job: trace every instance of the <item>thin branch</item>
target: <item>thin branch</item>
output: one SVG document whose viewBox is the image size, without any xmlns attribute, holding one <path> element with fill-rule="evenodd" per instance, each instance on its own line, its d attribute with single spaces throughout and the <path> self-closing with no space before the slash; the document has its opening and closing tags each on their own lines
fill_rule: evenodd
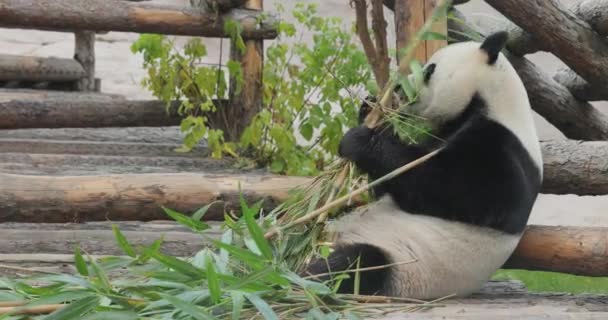
<svg viewBox="0 0 608 320">
<path fill-rule="evenodd" d="M 328 276 L 345 273 L 352 273 L 369 271 L 378 270 L 389 268 L 395 266 L 414 263 L 418 261 L 417 259 L 402 261 L 393 263 L 370 267 L 358 268 L 342 271 L 337 271 L 318 274 L 310 275 L 303 278 L 308 279 L 317 278 L 325 276 Z"/>
</svg>

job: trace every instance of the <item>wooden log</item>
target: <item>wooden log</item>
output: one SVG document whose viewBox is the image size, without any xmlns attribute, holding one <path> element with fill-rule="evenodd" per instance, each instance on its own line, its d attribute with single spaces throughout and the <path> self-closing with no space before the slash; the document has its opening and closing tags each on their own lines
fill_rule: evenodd
<svg viewBox="0 0 608 320">
<path fill-rule="evenodd" d="M 244 50 L 240 50 L 235 42 L 231 42 L 230 53 L 231 60 L 240 62 L 242 73 L 241 85 L 237 85 L 238 77 L 232 73 L 230 77 L 229 105 L 232 107 L 220 110 L 224 118 L 230 121 L 224 121 L 224 138 L 228 141 L 238 141 L 246 127 L 250 124 L 254 116 L 262 109 L 263 85 L 263 70 L 264 46 L 263 41 L 255 40 L 246 40 Z M 263 10 L 263 0 L 246 0 L 244 6 L 246 9 Z"/>
<path fill-rule="evenodd" d="M 533 109 L 561 131 L 567 138 L 578 140 L 608 140 L 608 117 L 588 103 L 575 98 L 563 85 L 559 84 L 533 63 L 526 58 L 507 53 L 508 57 L 524 83 Z M 450 37 L 458 41 L 467 40 L 461 33 L 470 34 L 479 38 L 488 33 L 479 30 L 471 24 L 456 23 L 449 21 Z M 466 21 L 465 16 L 456 9 L 451 10 L 459 20 Z"/>
<path fill-rule="evenodd" d="M 231 9 L 237 8 L 243 6 L 246 2 L 246 0 L 190 0 L 191 4 L 196 7 L 202 8 L 211 12 L 218 12 L 223 13 Z"/>
<path fill-rule="evenodd" d="M 115 128 L 69 128 L 47 129 L 28 129 L 6 130 L 2 131 L 1 136 L 6 139 L 41 140 L 53 142 L 54 141 L 76 141 L 99 142 L 136 143 L 154 144 L 154 143 L 178 145 L 182 143 L 184 135 L 176 125 L 171 127 L 137 127 Z M 204 140 L 197 146 L 205 147 Z M 61 153 L 72 153 L 69 150 Z"/>
<path fill-rule="evenodd" d="M 53 128 L 70 127 L 79 128 L 125 126 L 167 126 L 178 125 L 182 119 L 174 112 L 167 112 L 163 102 L 155 100 L 142 100 L 110 99 L 106 96 L 102 96 L 69 92 L 51 95 L 22 95 L 18 97 L 9 94 L 8 96 L 0 95 L 0 112 L 3 116 L 0 120 L 0 129 L 41 128 Z M 168 110 L 176 110 L 174 107 Z"/>
<path fill-rule="evenodd" d="M 553 79 L 568 89 L 572 94 L 576 98 L 583 101 L 603 101 L 608 100 L 608 90 L 603 89 L 595 84 L 591 84 L 570 69 L 568 68 L 560 68 L 553 77 Z"/>
<path fill-rule="evenodd" d="M 219 159 L 205 158 L 198 158 L 191 155 L 182 157 L 172 156 L 160 157 L 130 156 L 87 155 L 65 154 L 39 154 L 17 153 L 0 153 L 0 172 L 27 175 L 40 175 L 61 176 L 119 174 L 148 173 L 172 173 L 189 172 L 198 173 L 203 172 L 207 173 L 214 172 L 232 172 L 236 161 L 230 158 Z"/>
<path fill-rule="evenodd" d="M 86 74 L 78 81 L 77 85 L 78 91 L 96 91 L 95 68 L 95 33 L 90 31 L 80 31 L 75 33 L 75 53 L 74 57 L 82 66 Z"/>
<path fill-rule="evenodd" d="M 571 141 L 555 141 L 542 143 L 545 176 L 543 186 L 543 193 L 560 194 L 567 194 L 571 193 L 583 195 L 608 195 L 608 142 L 602 141 L 590 141 L 586 142 L 569 140 Z"/>
<path fill-rule="evenodd" d="M 72 254 L 77 246 L 94 255 L 125 255 L 117 244 L 111 225 L 116 225 L 135 248 L 149 245 L 162 237 L 164 241 L 160 251 L 179 257 L 191 256 L 205 247 L 210 245 L 203 236 L 170 221 L 148 222 L 102 221 L 104 222 L 70 223 L 4 223 L 0 224 L 0 232 L 4 235 L 0 240 L 0 254 L 32 254 L 36 253 L 55 254 Z M 211 228 L 205 232 L 208 237 L 219 238 L 222 233 L 219 223 L 210 223 Z M 33 232 L 36 236 L 32 237 Z"/>
<path fill-rule="evenodd" d="M 7 173 L 45 175 L 91 175 L 141 173 L 214 172 L 221 171 L 225 172 L 231 169 L 234 161 L 230 159 L 217 160 L 208 158 L 208 151 L 203 145 L 189 153 L 178 153 L 173 150 L 180 145 L 167 143 L 98 142 L 8 139 L 0 139 L 0 171 Z M 542 192 L 550 194 L 603 195 L 608 193 L 608 176 L 605 172 L 608 167 L 608 142 L 599 141 L 587 142 L 572 140 L 548 141 L 541 143 L 544 163 L 544 180 Z M 277 179 L 284 179 L 288 185 L 291 177 L 273 176 Z"/>
<path fill-rule="evenodd" d="M 23 81 L 76 81 L 84 76 L 85 72 L 82 66 L 75 59 L 53 58 L 48 58 L 29 56 L 8 55 L 0 54 L 0 81 L 10 81 L 14 80 Z"/>
<path fill-rule="evenodd" d="M 286 179 L 279 176 L 252 174 L 236 175 L 212 174 L 139 174 L 92 176 L 63 176 L 59 177 L 14 175 L 0 173 L 0 221 L 31 222 L 69 222 L 109 220 L 137 220 L 146 221 L 166 218 L 161 206 L 165 206 L 184 212 L 193 212 L 199 208 L 216 201 L 219 203 L 213 206 L 207 216 L 210 220 L 223 219 L 224 209 L 238 211 L 239 201 L 239 183 L 242 188 L 243 195 L 249 203 L 255 201 L 264 200 L 264 209 L 269 210 L 288 197 L 288 192 L 293 188 L 307 182 L 306 178 L 293 177 Z"/>
<path fill-rule="evenodd" d="M 119 255 L 123 254 L 117 244 L 111 226 L 116 224 L 130 243 L 136 247 L 140 245 L 148 245 L 162 236 L 165 240 L 161 250 L 174 256 L 190 256 L 210 245 L 201 235 L 171 221 L 133 222 L 122 221 L 116 222 L 104 221 L 100 222 L 74 223 L 0 223 L 0 232 L 3 236 L 0 240 L 0 255 L 45 253 L 46 254 L 73 254 L 74 247 L 78 245 L 89 253 L 96 255 Z M 523 237 L 510 259 L 503 267 L 507 269 L 519 269 L 560 272 L 578 275 L 593 276 L 608 276 L 608 250 L 605 245 L 608 240 L 608 228 L 578 227 L 559 227 L 532 225 L 527 227 Z M 222 233 L 219 222 L 208 222 L 211 228 L 205 232 L 207 237 L 218 238 Z M 37 236 L 31 237 L 32 232 Z"/>
<path fill-rule="evenodd" d="M 503 268 L 561 272 L 577 275 L 594 276 L 608 276 L 608 228 L 573 227 L 528 226 L 516 250 Z"/>
<path fill-rule="evenodd" d="M 569 68 L 561 68 L 554 76 L 554 80 L 566 87 L 577 99 L 585 101 L 593 101 L 608 100 L 608 90 L 603 90 L 601 86 L 589 83 Z M 518 26 L 507 20 L 497 24 L 493 19 L 493 24 L 497 26 L 491 30 L 507 30 L 509 33 L 509 40 L 507 44 L 508 51 L 521 56 L 543 50 L 549 50 L 544 44 L 528 32 Z M 568 8 L 575 15 L 586 22 L 601 36 L 608 36 L 608 2 L 593 0 L 585 0 L 587 1 L 576 2 Z"/>
<path fill-rule="evenodd" d="M 516 24 L 532 34 L 537 39 L 542 42 L 545 47 L 559 58 L 584 79 L 608 90 L 608 44 L 603 37 L 594 31 L 590 25 L 575 15 L 571 13 L 556 0 L 485 0 L 489 5 L 500 12 Z"/>
<path fill-rule="evenodd" d="M 235 20 L 243 26 L 243 37 L 255 39 L 272 39 L 277 36 L 276 25 L 276 17 L 272 14 L 251 10 L 238 9 L 232 10 L 224 15 L 206 12 L 196 8 L 145 4 L 114 0 L 101 1 L 93 0 L 4 0 L 0 5 L 0 27 L 62 31 L 70 30 L 115 31 L 210 37 L 226 37 L 224 30 L 224 22 L 229 19 Z"/>
<path fill-rule="evenodd" d="M 17 139 L 7 138 L 5 139 L 0 139 L 0 153 L 19 153 L 42 154 L 60 154 L 83 155 L 96 155 L 130 157 L 168 157 L 201 158 L 207 157 L 211 154 L 204 144 L 199 144 L 198 147 L 189 152 L 185 153 L 174 151 L 182 145 L 179 143 L 149 143 L 127 142 L 115 142 L 76 140 L 48 140 L 26 139 Z"/>
<path fill-rule="evenodd" d="M 589 103 L 575 98 L 568 89 L 558 83 L 533 63 L 526 58 L 513 55 L 508 55 L 510 61 L 521 78 L 526 88 L 533 109 L 557 128 L 569 139 L 582 140 L 608 140 L 608 117 Z"/>
<path fill-rule="evenodd" d="M 114 99 L 105 95 L 68 92 L 49 94 L 36 93 L 32 95 L 19 93 L 4 95 L 0 92 L 0 112 L 3 116 L 0 120 L 0 129 L 49 128 L 88 128 L 111 127 L 164 126 L 178 126 L 181 122 L 182 116 L 177 113 L 179 102 L 175 101 L 168 108 L 164 102 L 157 100 L 127 100 L 121 97 Z M 231 128 L 233 121 L 227 122 L 223 120 L 221 112 L 233 112 L 226 100 L 214 100 L 213 103 L 218 107 L 216 112 L 206 115 L 211 127 L 220 129 Z"/>
</svg>

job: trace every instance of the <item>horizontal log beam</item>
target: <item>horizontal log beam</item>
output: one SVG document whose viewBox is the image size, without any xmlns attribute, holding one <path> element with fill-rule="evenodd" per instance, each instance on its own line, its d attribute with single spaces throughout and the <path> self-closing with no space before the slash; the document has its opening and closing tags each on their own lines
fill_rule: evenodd
<svg viewBox="0 0 608 320">
<path fill-rule="evenodd" d="M 130 157 L 170 157 L 199 158 L 208 157 L 210 153 L 206 146 L 201 144 L 191 151 L 186 153 L 178 152 L 174 150 L 182 145 L 178 143 L 144 143 L 122 142 L 77 141 L 59 140 L 12 139 L 0 139 L 0 153 L 21 153 L 44 154 L 94 155 Z"/>
<path fill-rule="evenodd" d="M 192 154 L 187 154 L 181 157 L 174 155 L 160 157 L 132 156 L 85 155 L 75 154 L 46 154 L 8 153 L 0 151 L 0 172 L 27 175 L 71 176 L 90 175 L 148 173 L 176 173 L 191 172 L 195 173 L 226 172 L 234 168 L 235 162 L 232 158 L 214 159 L 207 157 L 198 157 Z M 200 155 L 200 151 L 195 153 Z"/>
<path fill-rule="evenodd" d="M 608 91 L 608 42 L 601 36 L 586 22 L 579 17 L 573 14 L 557 0 L 486 0 L 486 2 L 520 27 L 530 33 L 546 48 L 565 63 L 575 72 L 586 80 L 596 84 Z"/>
<path fill-rule="evenodd" d="M 65 92 L 57 93 L 32 93 L 33 89 L 22 92 L 18 90 L 0 90 L 0 129 L 66 128 L 136 127 L 175 126 L 180 125 L 182 117 L 176 113 L 180 102 L 175 101 L 168 109 L 165 103 L 159 100 L 127 100 L 122 97 L 95 93 Z M 219 113 L 208 114 L 208 121 L 212 127 L 223 129 L 225 122 L 221 121 Z M 227 100 L 214 100 L 215 106 L 227 106 Z"/>
<path fill-rule="evenodd" d="M 62 31 L 70 30 L 113 31 L 211 37 L 227 37 L 224 31 L 224 22 L 230 19 L 239 22 L 243 28 L 242 37 L 256 39 L 272 39 L 277 36 L 276 25 L 277 20 L 273 15 L 259 11 L 240 9 L 234 9 L 223 15 L 189 7 L 163 6 L 115 0 L 6 0 L 0 3 L 0 27 Z"/>
<path fill-rule="evenodd" d="M 307 178 L 273 176 L 253 174 L 236 175 L 220 174 L 142 174 L 83 176 L 26 176 L 0 173 L 0 222 L 61 222 L 115 220 L 134 220 L 147 221 L 167 218 L 161 207 L 165 206 L 184 212 L 192 212 L 210 203 L 217 202 L 206 215 L 209 220 L 223 219 L 224 209 L 238 211 L 239 203 L 239 183 L 242 187 L 243 195 L 249 202 L 264 200 L 264 209 L 269 210 L 288 197 L 288 192 L 293 188 L 307 182 Z"/>
<path fill-rule="evenodd" d="M 572 227 L 528 226 L 516 250 L 503 267 L 509 269 L 523 269 L 541 271 L 563 272 L 576 275 L 608 277 L 608 250 L 605 246 L 608 242 L 608 228 L 594 227 Z"/>
<path fill-rule="evenodd" d="M 10 55 L 0 54 L 0 81 L 24 80 L 27 81 L 77 81 L 85 76 L 85 72 L 82 66 L 75 59 L 53 58 L 48 58 L 28 56 Z"/>
<path fill-rule="evenodd" d="M 164 240 L 161 250 L 174 256 L 190 256 L 210 245 L 202 236 L 172 222 L 98 222 L 58 224 L 46 223 L 0 223 L 0 255 L 44 253 L 48 255 L 71 254 L 77 245 L 92 255 L 123 255 L 122 251 L 118 246 L 111 228 L 112 224 L 117 225 L 130 243 L 136 247 L 140 245 L 148 245 L 163 236 Z M 595 249 L 608 241 L 608 228 L 578 227 L 559 227 L 531 225 L 526 230 L 518 246 L 503 268 L 508 269 L 521 269 L 560 272 L 589 276 L 608 276 L 608 251 Z M 206 236 L 214 238 L 221 236 L 220 223 L 210 222 L 211 229 L 206 231 Z M 31 236 L 32 231 L 36 233 L 36 237 Z"/>
<path fill-rule="evenodd" d="M 553 79 L 527 58 L 515 55 L 508 51 L 507 56 L 525 85 L 532 107 L 536 112 L 547 120 L 559 130 L 568 138 L 578 140 L 608 140 L 608 117 L 589 103 L 575 98 L 568 89 Z M 458 23 L 448 19 L 450 37 L 458 41 L 467 41 L 469 37 L 462 34 L 469 35 L 476 39 L 492 31 L 480 31 L 472 24 Z M 466 17 L 455 8 L 453 12 L 459 20 L 466 21 Z"/>
<path fill-rule="evenodd" d="M 205 205 L 217 201 L 224 204 L 214 206 L 207 217 L 212 220 L 223 218 L 223 205 L 233 209 L 238 208 L 238 184 L 242 184 L 244 193 L 250 201 L 267 200 L 265 209 L 269 210 L 279 202 L 286 199 L 288 190 L 310 182 L 309 178 L 250 173 L 237 175 L 220 173 L 199 174 L 182 172 L 193 171 L 199 172 L 202 166 L 219 169 L 210 162 L 175 158 L 173 165 L 171 160 L 132 158 L 70 156 L 66 155 L 29 155 L 7 154 L 2 156 L 8 160 L 0 167 L 19 162 L 18 169 L 23 169 L 28 161 L 32 162 L 31 174 L 35 174 L 35 164 L 40 163 L 42 170 L 50 164 L 64 165 L 71 172 L 85 173 L 93 168 L 77 161 L 90 161 L 97 166 L 109 162 L 109 170 L 118 170 L 123 166 L 140 171 L 162 172 L 163 165 L 183 173 L 164 173 L 108 175 L 64 176 L 29 176 L 0 173 L 0 221 L 44 222 L 93 221 L 109 219 L 116 220 L 140 220 L 144 221 L 166 218 L 160 206 L 168 206 L 184 212 L 192 212 Z M 559 194 L 608 194 L 608 176 L 604 173 L 608 165 L 608 142 L 587 142 L 565 141 L 565 142 L 543 142 L 543 155 L 545 163 L 543 192 Z M 147 164 L 152 168 L 135 167 L 131 161 Z"/>
<path fill-rule="evenodd" d="M 542 143 L 542 152 L 544 163 L 544 168 L 545 174 L 543 188 L 543 193 L 558 194 L 601 195 L 608 195 L 608 142 L 604 141 L 580 141 L 568 140 L 566 141 L 554 141 Z"/>
</svg>

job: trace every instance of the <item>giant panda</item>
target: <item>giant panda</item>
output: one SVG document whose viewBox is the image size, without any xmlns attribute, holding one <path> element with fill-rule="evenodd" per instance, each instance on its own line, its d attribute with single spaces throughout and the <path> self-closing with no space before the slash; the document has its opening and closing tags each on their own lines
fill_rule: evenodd
<svg viewBox="0 0 608 320">
<path fill-rule="evenodd" d="M 441 298 L 449 295 L 466 296 L 480 289 L 505 262 L 518 244 L 540 189 L 543 175 L 541 153 L 528 96 L 523 84 L 512 66 L 501 52 L 507 40 L 505 31 L 488 35 L 482 42 L 466 42 L 451 44 L 437 51 L 423 67 L 424 83 L 417 101 L 406 109 L 408 113 L 425 117 L 431 124 L 432 136 L 416 144 L 405 144 L 388 128 L 369 129 L 362 124 L 347 131 L 340 142 L 339 155 L 351 161 L 373 180 L 440 147 L 444 148 L 428 161 L 380 185 L 373 190 L 375 200 L 330 222 L 328 226 L 334 235 L 333 250 L 327 259 L 316 258 L 307 265 L 303 273 L 325 281 L 333 274 L 357 267 L 364 270 L 359 273 L 359 293 L 426 299 Z M 353 293 L 355 276 L 350 272 L 350 278 L 342 281 L 338 292 Z M 369 108 L 361 109 L 364 114 Z"/>
</svg>

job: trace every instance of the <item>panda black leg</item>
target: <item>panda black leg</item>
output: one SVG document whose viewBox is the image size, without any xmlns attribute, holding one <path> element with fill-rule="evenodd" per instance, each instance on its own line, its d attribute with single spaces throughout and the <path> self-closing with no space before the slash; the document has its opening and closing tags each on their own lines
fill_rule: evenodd
<svg viewBox="0 0 608 320">
<path fill-rule="evenodd" d="M 323 259 L 317 259 L 308 265 L 304 271 L 302 276 L 321 275 L 315 280 L 322 281 L 326 281 L 332 278 L 328 275 L 322 275 L 330 272 L 334 273 L 338 273 L 342 271 L 357 269 L 357 260 L 360 256 L 359 268 L 366 268 L 387 265 L 389 262 L 385 254 L 380 248 L 367 244 L 351 244 L 338 247 L 330 254 L 327 260 Z M 360 278 L 359 293 L 367 295 L 383 294 L 384 285 L 388 278 L 389 268 L 383 268 L 376 270 L 364 271 L 360 272 Z M 346 274 L 350 277 L 342 281 L 337 293 L 354 293 L 354 284 L 355 272 L 350 272 Z"/>
</svg>

